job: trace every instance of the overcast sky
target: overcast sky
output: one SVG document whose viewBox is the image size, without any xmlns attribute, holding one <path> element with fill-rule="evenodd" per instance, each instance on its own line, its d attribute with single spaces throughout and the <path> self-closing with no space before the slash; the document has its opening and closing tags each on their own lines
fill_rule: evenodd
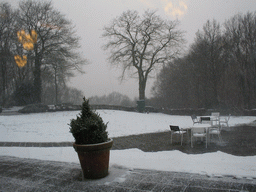
<svg viewBox="0 0 256 192">
<path fill-rule="evenodd" d="M 103 31 L 103 27 L 109 24 L 111 20 L 120 15 L 125 11 L 129 9 L 138 11 L 141 13 L 148 9 L 157 9 L 157 14 L 161 15 L 163 19 L 168 19 L 173 20 L 178 18 L 180 22 L 179 29 L 186 31 L 185 38 L 188 41 L 187 46 L 193 42 L 196 32 L 201 29 L 208 19 L 210 20 L 215 19 L 221 24 L 222 24 L 236 14 L 241 13 L 245 14 L 249 11 L 252 12 L 256 11 L 256 0 L 52 0 L 53 6 L 57 9 L 76 25 L 77 35 L 81 37 L 81 51 L 84 57 L 92 63 L 84 67 L 86 74 L 78 75 L 71 79 L 69 85 L 83 91 L 84 95 L 88 97 L 97 95 L 101 96 L 115 91 L 127 95 L 131 98 L 138 97 L 138 81 L 135 79 L 127 79 L 120 84 L 118 78 L 121 73 L 119 70 L 112 68 L 106 59 L 108 55 L 102 49 L 104 41 L 101 37 Z M 151 97 L 150 91 L 154 81 L 154 79 L 150 79 L 147 85 L 146 92 L 146 97 Z M 13 5 L 17 5 L 19 1 L 17 0 L 7 0 L 9 1 L 0 0 L 2 1 L 11 3 Z"/>
</svg>

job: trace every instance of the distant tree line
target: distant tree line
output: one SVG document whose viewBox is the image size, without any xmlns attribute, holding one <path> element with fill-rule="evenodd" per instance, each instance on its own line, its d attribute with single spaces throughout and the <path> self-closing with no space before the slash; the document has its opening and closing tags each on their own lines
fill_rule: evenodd
<svg viewBox="0 0 256 192">
<path fill-rule="evenodd" d="M 132 100 L 127 96 L 117 92 L 113 92 L 107 95 L 99 96 L 94 96 L 87 98 L 89 99 L 89 103 L 93 105 L 113 105 L 129 107 L 136 106 L 136 101 L 134 100 Z"/>
<path fill-rule="evenodd" d="M 80 102 L 83 96 L 82 92 L 76 89 L 67 87 L 66 83 L 69 78 L 72 77 L 75 70 L 82 72 L 81 68 L 87 61 L 81 57 L 77 50 L 79 47 L 79 39 L 75 34 L 74 28 L 71 22 L 65 18 L 66 17 L 52 7 L 51 2 L 26 0 L 21 1 L 18 8 L 14 9 L 7 3 L 0 3 L 0 94 L 0 105 L 24 105 L 34 103 L 56 104 L 62 102 L 71 102 L 70 97 L 74 100 L 78 97 Z"/>
<path fill-rule="evenodd" d="M 234 16 L 221 25 L 216 20 L 208 21 L 204 24 L 203 29 L 196 32 L 196 38 L 186 54 L 182 57 L 176 59 L 164 66 L 159 74 L 152 90 L 154 97 L 151 101 L 154 105 L 169 108 L 205 108 L 209 109 L 213 108 L 232 109 L 251 109 L 256 107 L 256 12 L 252 13 L 248 12 L 246 15 L 238 14 Z"/>
</svg>

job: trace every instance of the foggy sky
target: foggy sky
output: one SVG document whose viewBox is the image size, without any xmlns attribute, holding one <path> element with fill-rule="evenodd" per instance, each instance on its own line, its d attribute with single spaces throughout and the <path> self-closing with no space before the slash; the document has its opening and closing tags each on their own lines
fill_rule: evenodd
<svg viewBox="0 0 256 192">
<path fill-rule="evenodd" d="M 103 31 L 103 27 L 109 24 L 114 18 L 119 16 L 125 11 L 129 9 L 138 11 L 142 14 L 146 9 L 156 9 L 158 14 L 163 18 L 172 20 L 177 19 L 181 22 L 177 29 L 186 30 L 185 38 L 187 41 L 187 47 L 192 43 L 198 30 L 202 30 L 203 25 L 209 20 L 216 19 L 221 25 L 237 13 L 245 14 L 249 11 L 252 12 L 256 11 L 256 0 L 52 0 L 53 6 L 63 14 L 76 25 L 77 35 L 81 37 L 81 51 L 84 57 L 90 61 L 89 65 L 84 66 L 84 70 L 87 74 L 79 74 L 70 80 L 69 85 L 83 91 L 84 95 L 88 97 L 97 95 L 101 96 L 116 91 L 129 96 L 132 99 L 138 96 L 138 80 L 128 78 L 120 84 L 118 78 L 121 74 L 121 71 L 112 67 L 107 61 L 107 53 L 101 49 L 105 41 L 101 37 Z M 146 89 L 146 97 L 151 97 L 150 91 L 155 79 L 149 79 Z M 4 2 L 8 2 L 12 5 L 17 5 L 18 0 L 7 0 L 9 1 L 0 0 Z"/>
</svg>

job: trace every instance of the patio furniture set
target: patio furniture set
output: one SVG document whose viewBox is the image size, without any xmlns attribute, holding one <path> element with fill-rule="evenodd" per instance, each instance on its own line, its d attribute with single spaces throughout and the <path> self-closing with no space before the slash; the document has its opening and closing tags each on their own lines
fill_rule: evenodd
<svg viewBox="0 0 256 192">
<path fill-rule="evenodd" d="M 183 139 L 183 135 L 186 134 L 189 138 L 189 133 L 190 131 L 191 141 L 191 146 L 193 149 L 193 143 L 195 139 L 200 138 L 202 142 L 205 138 L 206 148 L 207 148 L 208 143 L 214 135 L 217 135 L 220 142 L 222 142 L 221 135 L 221 130 L 224 125 L 228 127 L 229 127 L 228 123 L 231 115 L 230 115 L 226 117 L 222 116 L 221 117 L 219 112 L 215 112 L 211 113 L 211 116 L 203 116 L 197 117 L 196 115 L 192 115 L 191 118 L 193 122 L 193 126 L 191 127 L 185 128 L 181 128 L 178 126 L 170 125 L 171 135 L 171 144 L 173 135 L 179 135 L 181 138 L 181 145 L 182 147 Z"/>
</svg>

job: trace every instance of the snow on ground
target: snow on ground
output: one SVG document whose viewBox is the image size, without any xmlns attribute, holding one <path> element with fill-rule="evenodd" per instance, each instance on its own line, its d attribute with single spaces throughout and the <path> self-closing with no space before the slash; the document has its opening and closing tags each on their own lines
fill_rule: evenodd
<svg viewBox="0 0 256 192">
<path fill-rule="evenodd" d="M 74 141 L 73 137 L 69 131 L 69 127 L 70 119 L 75 118 L 79 113 L 79 111 L 68 111 L 64 112 L 55 112 L 41 113 L 5 116 L 0 116 L 0 141 L 13 142 L 11 141 L 22 142 L 51 142 Z M 106 123 L 108 121 L 108 129 L 109 137 L 114 137 L 147 133 L 166 131 L 169 131 L 169 124 L 178 125 L 183 128 L 191 127 L 193 124 L 190 116 L 176 116 L 159 113 L 138 113 L 121 111 L 111 110 L 99 110 L 97 111 Z M 245 124 L 256 120 L 256 117 L 239 117 L 231 116 L 229 123 L 232 126 L 239 124 Z"/>
<path fill-rule="evenodd" d="M 219 151 L 214 153 L 194 154 L 189 154 L 183 153 L 177 150 L 172 151 L 152 152 L 144 152 L 138 149 L 128 149 L 126 150 L 111 150 L 110 155 L 110 167 L 116 165 L 132 169 L 138 168 L 139 169 L 147 169 L 163 171 L 168 171 L 183 172 L 205 174 L 212 176 L 216 175 L 229 176 L 253 178 L 256 178 L 256 169 L 255 165 L 256 161 L 256 156 L 249 156 L 247 157 L 230 155 Z M 46 160 L 79 163 L 78 157 L 75 151 L 72 147 L 49 147 L 45 148 L 27 147 L 0 147 L 0 155 L 20 157 L 21 158 L 28 158 Z"/>
<path fill-rule="evenodd" d="M 154 152 L 144 152 L 138 149 L 129 149 L 125 150 L 111 150 L 110 165 L 116 164 L 130 168 L 151 169 L 166 171 L 172 171 L 196 173 L 212 175 L 232 175 L 242 177 L 249 177 L 256 178 L 256 156 L 240 157 L 227 154 L 219 151 L 213 153 L 195 154 L 187 154 L 176 150 L 172 151 Z M 10 116 L 0 116 L 0 141 L 19 142 L 51 142 L 74 141 L 69 129 L 68 123 L 70 123 L 70 119 L 75 118 L 79 111 L 44 113 Z M 192 127 L 192 121 L 190 116 L 174 116 L 156 113 L 143 114 L 139 113 L 109 110 L 97 110 L 105 122 L 109 122 L 108 127 L 109 136 L 113 137 L 163 131 L 169 130 L 169 124 L 178 125 L 181 127 Z M 0 155 L 14 156 L 24 158 L 34 158 L 38 159 L 79 163 L 76 153 L 72 147 L 52 147 L 48 148 L 24 147 L 0 147 Z M 256 117 L 239 117 L 231 116 L 229 123 L 231 126 L 250 123 L 256 120 Z"/>
</svg>

